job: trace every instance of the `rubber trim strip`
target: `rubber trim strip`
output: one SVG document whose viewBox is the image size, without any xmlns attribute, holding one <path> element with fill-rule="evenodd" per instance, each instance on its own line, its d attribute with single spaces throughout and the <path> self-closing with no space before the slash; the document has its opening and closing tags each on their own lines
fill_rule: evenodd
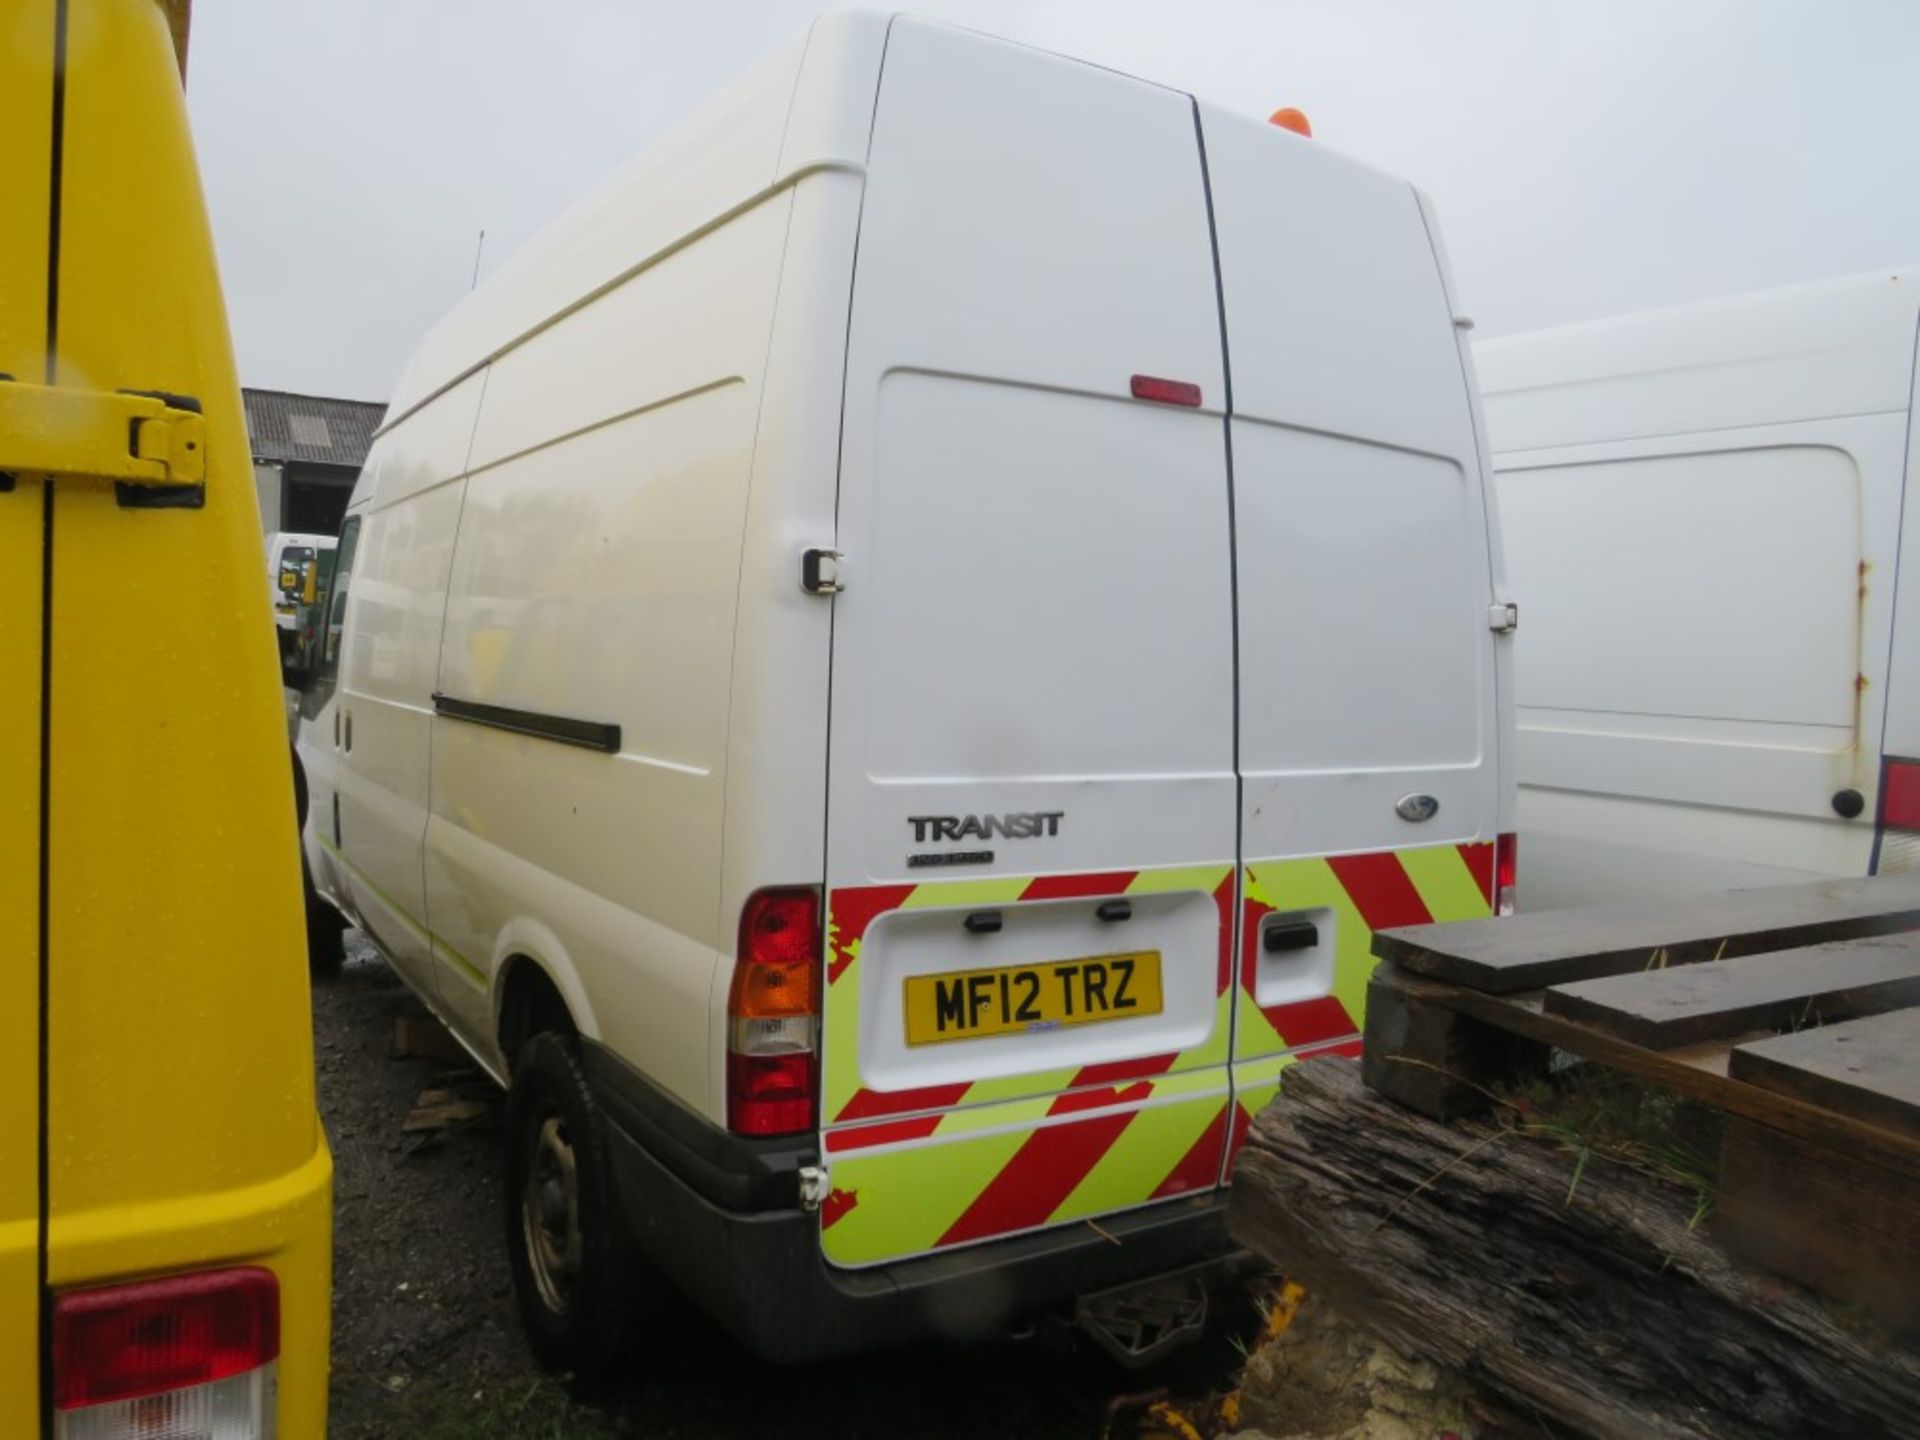
<svg viewBox="0 0 1920 1440">
<path fill-rule="evenodd" d="M 521 710 L 459 699 L 436 691 L 431 697 L 436 714 L 452 719 L 606 753 L 617 753 L 621 747 L 621 727 L 616 723 L 598 722 Z"/>
</svg>

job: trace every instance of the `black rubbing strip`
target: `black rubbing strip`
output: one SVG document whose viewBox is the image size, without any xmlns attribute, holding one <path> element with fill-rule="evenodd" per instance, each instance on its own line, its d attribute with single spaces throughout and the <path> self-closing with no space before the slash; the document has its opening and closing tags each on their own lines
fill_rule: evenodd
<svg viewBox="0 0 1920 1440">
<path fill-rule="evenodd" d="M 545 714 L 463 700 L 435 692 L 432 699 L 436 713 L 444 717 L 606 753 L 617 753 L 621 747 L 620 725 Z"/>
</svg>

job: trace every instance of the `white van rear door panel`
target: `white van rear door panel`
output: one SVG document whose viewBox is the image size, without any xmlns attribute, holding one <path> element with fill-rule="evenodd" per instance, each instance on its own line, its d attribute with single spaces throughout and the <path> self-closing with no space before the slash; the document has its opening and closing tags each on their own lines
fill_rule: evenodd
<svg viewBox="0 0 1920 1440">
<path fill-rule="evenodd" d="M 1499 821 L 1491 573 L 1481 464 L 1463 364 L 1438 257 L 1413 188 L 1293 134 L 1202 104 L 1230 359 L 1238 601 L 1243 894 L 1236 1084 L 1245 1115 L 1265 1100 L 1287 1055 L 1314 1044 L 1347 1042 L 1358 1031 L 1374 928 L 1488 913 L 1492 839 Z M 1428 819 L 1402 818 L 1401 801 L 1432 808 Z M 1291 926 L 1269 949 L 1267 931 Z"/>
<path fill-rule="evenodd" d="M 1069 61 L 906 18 L 892 25 L 878 104 L 854 281 L 837 540 L 846 590 L 836 597 L 829 779 L 828 876 L 831 950 L 825 1000 L 822 1119 L 834 1193 L 823 1211 L 823 1246 L 837 1265 L 868 1264 L 1122 1208 L 1217 1184 L 1228 1108 L 1225 960 L 1233 908 L 1232 606 L 1218 307 L 1198 139 L 1187 97 Z M 941 1042 L 908 1034 L 912 980 L 1025 971 L 1036 993 L 1073 962 L 1145 956 L 1158 971 L 1158 1000 L 1092 1024 L 1057 1015 L 1003 1033 Z M 1199 407 L 1150 404 L 1131 395 L 1136 373 L 1199 386 Z"/>
</svg>

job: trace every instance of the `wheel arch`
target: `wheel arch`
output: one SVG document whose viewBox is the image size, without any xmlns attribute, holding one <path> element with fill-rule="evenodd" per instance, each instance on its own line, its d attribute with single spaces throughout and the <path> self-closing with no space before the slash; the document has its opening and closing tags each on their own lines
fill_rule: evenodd
<svg viewBox="0 0 1920 1440">
<path fill-rule="evenodd" d="M 596 1039 L 599 1031 L 583 983 L 556 938 L 542 927 L 522 922 L 508 927 L 501 937 L 495 969 L 492 1040 L 507 1072 L 511 1073 L 515 1057 L 528 1038 L 547 1028 Z"/>
</svg>

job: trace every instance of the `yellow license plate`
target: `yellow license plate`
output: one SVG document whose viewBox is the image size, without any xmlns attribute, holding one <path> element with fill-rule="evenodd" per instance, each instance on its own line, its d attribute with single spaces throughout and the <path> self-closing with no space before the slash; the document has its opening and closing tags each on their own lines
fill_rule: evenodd
<svg viewBox="0 0 1920 1440">
<path fill-rule="evenodd" d="M 979 970 L 910 977 L 905 982 L 906 1041 L 912 1046 L 1159 1014 L 1163 1007 L 1159 951 L 1147 951 Z"/>
</svg>

